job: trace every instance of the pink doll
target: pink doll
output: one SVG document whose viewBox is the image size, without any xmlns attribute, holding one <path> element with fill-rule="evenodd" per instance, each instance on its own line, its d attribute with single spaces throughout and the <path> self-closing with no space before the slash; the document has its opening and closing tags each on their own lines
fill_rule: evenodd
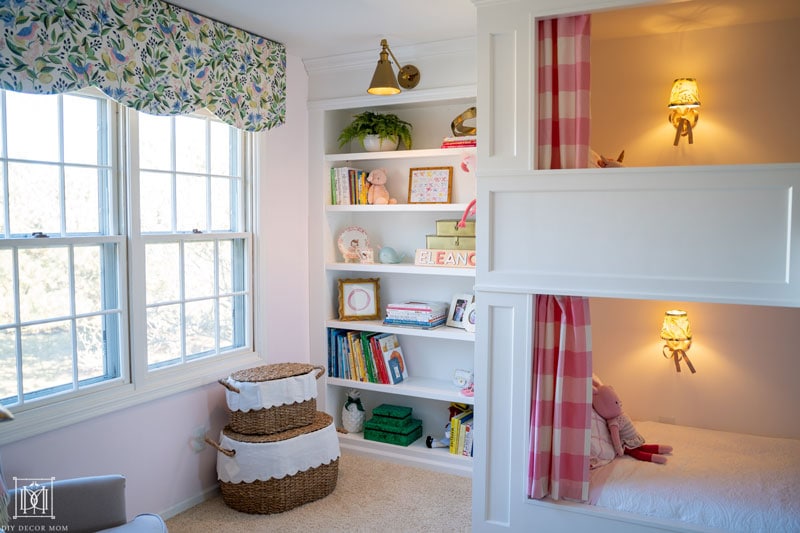
<svg viewBox="0 0 800 533">
<path fill-rule="evenodd" d="M 663 464 L 667 462 L 667 458 L 663 454 L 671 453 L 673 449 L 671 445 L 645 444 L 645 438 L 637 431 L 629 417 L 623 412 L 620 399 L 612 387 L 600 384 L 598 380 L 593 380 L 593 400 L 592 405 L 596 412 L 606 420 L 614 447 L 618 456 L 625 454 L 629 455 L 639 460 Z"/>
</svg>

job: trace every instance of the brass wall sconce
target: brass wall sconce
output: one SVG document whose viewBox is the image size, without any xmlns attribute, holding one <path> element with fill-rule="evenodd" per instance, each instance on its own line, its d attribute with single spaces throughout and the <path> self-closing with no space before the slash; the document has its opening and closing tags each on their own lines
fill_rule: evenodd
<svg viewBox="0 0 800 533">
<path fill-rule="evenodd" d="M 689 368 L 692 373 L 696 372 L 694 367 L 685 352 L 691 347 L 691 341 L 692 337 L 691 333 L 689 320 L 686 312 L 682 310 L 668 310 L 665 314 L 661 331 L 660 336 L 665 342 L 662 352 L 665 358 L 673 358 L 677 373 L 681 372 L 680 361 L 683 360 Z"/>
<path fill-rule="evenodd" d="M 411 89 L 417 86 L 420 80 L 420 72 L 415 66 L 411 65 L 400 66 L 400 65 L 390 48 L 386 39 L 382 39 L 380 44 L 382 48 L 379 55 L 379 59 L 367 92 L 371 94 L 380 95 L 392 95 L 400 93 L 401 89 Z M 399 69 L 396 78 L 388 56 L 390 55 Z"/>
<path fill-rule="evenodd" d="M 674 80 L 668 106 L 671 110 L 669 120 L 676 129 L 674 141 L 674 146 L 678 145 L 681 136 L 688 136 L 688 144 L 693 144 L 693 128 L 696 126 L 699 116 L 698 108 L 700 105 L 697 82 L 695 78 L 679 78 Z"/>
</svg>

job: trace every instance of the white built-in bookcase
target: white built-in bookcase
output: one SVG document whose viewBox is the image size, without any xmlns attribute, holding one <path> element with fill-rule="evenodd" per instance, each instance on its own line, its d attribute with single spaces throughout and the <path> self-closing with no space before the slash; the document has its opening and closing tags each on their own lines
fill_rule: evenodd
<svg viewBox="0 0 800 533">
<path fill-rule="evenodd" d="M 475 149 L 439 149 L 442 138 L 451 134 L 449 125 L 455 117 L 475 103 L 475 87 L 411 92 L 389 99 L 371 96 L 310 103 L 310 183 L 312 187 L 310 213 L 311 358 L 313 363 L 328 366 L 327 330 L 332 327 L 359 330 L 397 333 L 405 356 L 410 378 L 397 385 L 382 385 L 327 377 L 323 378 L 318 402 L 319 408 L 334 416 L 337 426 L 341 428 L 341 409 L 349 389 L 359 389 L 369 419 L 373 408 L 383 403 L 407 406 L 413 408 L 413 417 L 423 420 L 423 437 L 407 447 L 364 440 L 362 434 L 339 434 L 343 450 L 377 456 L 394 461 L 467 476 L 472 473 L 472 458 L 452 456 L 444 449 L 430 449 L 425 446 L 425 436 L 431 435 L 438 439 L 444 436 L 450 402 L 473 403 L 473 399 L 460 394 L 452 379 L 455 369 L 474 369 L 474 334 L 458 328 L 445 327 L 429 330 L 383 326 L 381 321 L 338 321 L 338 280 L 349 278 L 379 278 L 381 309 L 384 316 L 386 303 L 418 299 L 450 302 L 454 295 L 474 292 L 475 269 L 414 266 L 414 251 L 426 246 L 426 235 L 436 233 L 436 220 L 459 219 L 467 205 L 476 195 L 475 172 L 464 172 L 460 163 L 467 154 L 475 154 Z M 368 153 L 355 143 L 339 148 L 336 138 L 356 113 L 365 110 L 394 113 L 412 124 L 413 150 L 401 145 L 397 151 Z M 387 188 L 398 205 L 331 205 L 330 168 L 344 166 L 360 168 L 367 171 L 384 167 L 388 176 Z M 453 166 L 452 200 L 450 204 L 407 204 L 409 168 L 433 166 Z M 377 256 L 374 264 L 345 263 L 336 245 L 339 234 L 352 225 L 363 227 Z M 389 246 L 406 255 L 400 264 L 381 264 L 377 258 L 379 246 Z"/>
</svg>

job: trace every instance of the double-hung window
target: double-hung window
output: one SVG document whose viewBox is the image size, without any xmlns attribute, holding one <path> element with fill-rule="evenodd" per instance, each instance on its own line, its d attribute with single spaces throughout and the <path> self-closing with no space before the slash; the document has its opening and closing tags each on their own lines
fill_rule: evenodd
<svg viewBox="0 0 800 533">
<path fill-rule="evenodd" d="M 85 402 L 109 402 L 119 406 L 134 403 L 150 391 L 180 390 L 179 383 L 193 384 L 253 356 L 252 323 L 252 241 L 250 204 L 253 162 L 251 136 L 222 123 L 210 114 L 163 118 L 126 109 L 95 90 L 59 95 L 30 95 L 0 90 L 0 403 L 17 412 L 62 409 L 73 413 Z"/>
</svg>

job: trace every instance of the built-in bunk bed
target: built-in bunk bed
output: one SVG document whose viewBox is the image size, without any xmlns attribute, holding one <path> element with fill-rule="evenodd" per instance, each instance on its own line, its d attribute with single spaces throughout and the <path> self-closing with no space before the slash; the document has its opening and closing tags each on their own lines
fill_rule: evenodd
<svg viewBox="0 0 800 533">
<path fill-rule="evenodd" d="M 635 423 L 650 442 L 669 442 L 676 450 L 664 466 L 624 457 L 611 460 L 590 471 L 587 502 L 528 498 L 528 480 L 535 311 L 537 294 L 553 294 L 600 299 L 699 302 L 797 309 L 800 305 L 800 221 L 793 211 L 800 201 L 800 164 L 789 162 L 760 164 L 667 166 L 535 171 L 534 105 L 531 100 L 534 71 L 535 19 L 562 14 L 564 8 L 556 1 L 478 2 L 478 109 L 492 109 L 490 117 L 479 113 L 478 256 L 476 291 L 479 324 L 476 341 L 476 433 L 473 500 L 474 531 L 585 531 L 600 532 L 677 531 L 800 531 L 800 441 L 796 432 L 786 436 L 753 435 L 744 423 L 739 432 L 644 420 Z M 574 2 L 572 13 L 634 1 Z M 792 409 L 779 405 L 786 417 L 797 418 Z M 749 357 L 769 359 L 769 353 L 753 353 Z M 599 421 L 593 437 L 601 438 Z M 648 371 L 673 371 L 667 366 Z"/>
</svg>

